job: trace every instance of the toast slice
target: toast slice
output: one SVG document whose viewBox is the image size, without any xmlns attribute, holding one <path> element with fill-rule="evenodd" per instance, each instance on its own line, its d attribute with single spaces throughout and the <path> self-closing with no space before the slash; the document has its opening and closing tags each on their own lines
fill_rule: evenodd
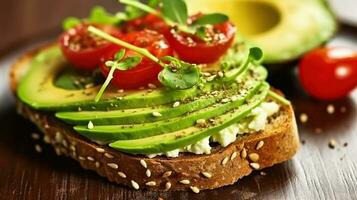
<svg viewBox="0 0 357 200">
<path fill-rule="evenodd" d="M 279 113 L 270 118 L 269 122 L 264 131 L 245 135 L 238 138 L 235 142 L 224 148 L 219 146 L 213 148 L 212 153 L 208 155 L 197 155 L 186 153 L 181 153 L 179 157 L 175 158 L 158 157 L 152 158 L 148 158 L 144 156 L 136 156 L 120 152 L 105 146 L 94 143 L 76 133 L 71 127 L 55 118 L 52 113 L 43 112 L 34 110 L 17 100 L 17 106 L 18 112 L 26 118 L 32 121 L 44 134 L 44 141 L 53 146 L 57 154 L 71 157 L 79 162 L 83 168 L 95 171 L 102 176 L 107 177 L 110 181 L 137 189 L 146 188 L 152 190 L 191 190 L 196 193 L 201 190 L 218 188 L 227 185 L 233 184 L 239 179 L 250 174 L 255 170 L 260 170 L 290 159 L 294 156 L 299 147 L 299 141 L 296 123 L 293 110 L 291 106 L 281 106 Z M 32 58 L 41 48 L 22 56 L 14 65 L 10 73 L 11 87 L 14 94 L 16 94 L 16 88 L 23 74 L 27 71 L 30 62 Z"/>
</svg>

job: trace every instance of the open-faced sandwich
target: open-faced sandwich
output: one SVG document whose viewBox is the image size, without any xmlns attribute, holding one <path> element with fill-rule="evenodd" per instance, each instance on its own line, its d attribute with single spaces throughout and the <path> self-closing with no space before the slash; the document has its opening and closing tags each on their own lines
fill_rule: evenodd
<svg viewBox="0 0 357 200">
<path fill-rule="evenodd" d="M 90 17 L 85 19 L 68 18 L 64 24 L 65 30 L 57 43 L 40 48 L 22 57 L 13 67 L 11 73 L 12 88 L 17 98 L 18 112 L 35 123 L 44 134 L 44 141 L 52 145 L 57 154 L 71 157 L 79 162 L 83 168 L 92 170 L 114 182 L 138 189 L 145 188 L 155 190 L 191 190 L 197 194 L 200 190 L 212 189 L 235 183 L 239 179 L 249 174 L 254 170 L 259 170 L 290 159 L 297 151 L 299 143 L 294 115 L 291 105 L 277 90 L 272 89 L 266 81 L 268 71 L 260 64 L 263 54 L 259 48 L 246 45 L 237 34 L 237 30 L 225 14 L 215 13 L 211 14 L 201 13 L 188 17 L 186 3 L 182 0 L 149 1 L 146 5 L 134 0 L 121 0 L 127 6 L 125 11 L 112 15 L 98 7 L 94 9 Z"/>
</svg>

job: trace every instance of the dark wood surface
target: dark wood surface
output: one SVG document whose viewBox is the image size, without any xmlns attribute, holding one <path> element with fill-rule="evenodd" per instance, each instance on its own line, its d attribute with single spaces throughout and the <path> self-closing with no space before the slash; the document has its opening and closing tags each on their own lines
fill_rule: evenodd
<svg viewBox="0 0 357 200">
<path fill-rule="evenodd" d="M 95 1 L 63 1 L 29 0 L 25 5 L 14 3 L 18 1 L 0 1 L 0 24 L 9 26 L 13 33 L 0 32 L 0 36 L 7 40 L 0 40 L 0 47 L 2 54 L 0 62 L 0 199 L 8 200 L 15 199 L 155 199 L 161 198 L 166 199 L 291 199 L 357 199 L 357 90 L 349 98 L 336 102 L 321 102 L 310 99 L 302 92 L 297 80 L 294 67 L 285 66 L 289 69 L 274 72 L 270 79 L 273 85 L 284 90 L 288 97 L 293 101 L 297 117 L 302 113 L 308 114 L 310 120 L 305 124 L 299 123 L 300 136 L 303 143 L 299 152 L 292 160 L 264 170 L 266 177 L 256 173 L 242 179 L 234 185 L 211 191 L 204 191 L 199 194 L 194 194 L 190 192 L 161 192 L 137 191 L 111 183 L 92 172 L 83 170 L 76 162 L 68 158 L 56 156 L 55 152 L 40 140 L 31 139 L 31 133 L 38 131 L 33 125 L 17 115 L 14 106 L 13 98 L 8 89 L 8 80 L 7 75 L 9 66 L 19 54 L 36 45 L 35 36 L 48 35 L 58 31 L 58 24 L 60 17 L 76 11 L 73 5 L 82 6 L 78 14 L 83 15 Z M 336 38 L 332 41 L 330 45 L 357 47 L 357 31 L 350 28 L 343 28 Z M 4 18 L 6 13 L 17 19 L 16 14 L 23 17 L 18 17 L 18 28 Z M 328 144 L 331 139 L 335 139 L 338 143 L 335 149 L 329 148 Z M 329 104 L 334 105 L 335 114 L 328 114 L 326 109 Z M 36 153 L 34 144 L 41 144 L 44 153 Z M 3 9 L 5 5 L 10 7 L 12 12 Z M 26 10 L 24 6 L 31 6 L 31 12 Z M 25 20 L 23 15 L 33 18 Z M 32 43 L 29 47 L 24 41 Z M 10 46 L 13 51 L 7 50 Z"/>
</svg>

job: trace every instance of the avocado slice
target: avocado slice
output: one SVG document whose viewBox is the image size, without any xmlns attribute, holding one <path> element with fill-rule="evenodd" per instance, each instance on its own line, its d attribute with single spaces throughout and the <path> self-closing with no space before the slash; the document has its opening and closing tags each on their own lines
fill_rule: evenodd
<svg viewBox="0 0 357 200">
<path fill-rule="evenodd" d="M 212 105 L 219 100 L 224 98 L 226 91 L 219 91 L 218 94 L 213 97 L 205 97 L 205 96 L 183 104 L 176 108 L 172 108 L 172 104 L 165 105 L 153 107 L 108 111 L 93 111 L 71 112 L 60 112 L 56 113 L 56 117 L 70 124 L 77 125 L 87 125 L 89 121 L 96 125 L 111 125 L 136 124 L 159 121 L 171 118 L 180 116 L 184 114 L 202 109 Z M 247 70 L 240 78 L 245 82 L 252 79 L 263 81 L 267 78 L 267 73 L 266 69 L 260 66 L 256 67 L 254 66 L 251 70 Z M 154 112 L 159 112 L 163 116 L 155 117 L 151 114 Z M 234 94 L 240 88 L 233 88 Z M 257 77 L 252 77 L 251 73 L 256 76 Z"/>
<path fill-rule="evenodd" d="M 232 94 L 227 94 L 226 99 L 233 99 L 232 96 L 235 96 L 235 100 L 227 103 L 225 102 L 217 102 L 213 105 L 201 110 L 178 117 L 152 123 L 120 125 L 94 126 L 91 130 L 86 126 L 75 126 L 74 129 L 80 134 L 92 140 L 103 142 L 105 143 L 117 140 L 121 140 L 142 138 L 179 130 L 187 128 L 195 125 L 197 120 L 202 119 L 208 119 L 213 118 L 238 108 L 248 99 L 255 95 L 255 94 L 259 89 L 263 82 L 259 80 L 247 82 L 239 91 L 233 91 Z"/>
<path fill-rule="evenodd" d="M 324 0 L 219 0 L 187 0 L 191 13 L 204 12 L 208 13 L 217 12 L 221 12 L 227 14 L 235 25 L 238 27 L 239 33 L 248 41 L 252 44 L 261 47 L 265 53 L 264 62 L 268 64 L 278 64 L 297 59 L 305 53 L 323 44 L 333 36 L 337 29 L 337 25 L 335 18 Z"/>
<path fill-rule="evenodd" d="M 100 102 L 95 102 L 94 99 L 100 88 L 100 84 L 89 88 L 75 88 L 68 83 L 68 78 L 58 81 L 57 76 L 64 70 L 68 64 L 65 60 L 58 46 L 55 45 L 41 52 L 34 58 L 28 71 L 20 82 L 19 88 L 17 94 L 21 101 L 35 109 L 39 110 L 54 111 L 75 111 L 79 110 L 88 111 L 102 111 L 150 107 L 160 105 L 168 104 L 176 101 L 180 101 L 193 98 L 203 93 L 211 90 L 215 83 L 205 83 L 203 88 L 195 87 L 184 90 L 172 90 L 163 88 L 159 88 L 154 90 L 147 89 L 141 90 L 126 91 L 122 93 L 118 93 L 116 88 L 108 88 Z M 245 57 L 250 55 L 246 48 L 241 48 L 241 54 Z M 241 60 L 235 62 L 237 68 L 242 65 Z"/>
<path fill-rule="evenodd" d="M 96 86 L 91 88 L 74 90 L 73 88 L 69 89 L 59 87 L 54 84 L 56 77 L 66 66 L 68 64 L 65 60 L 58 46 L 53 46 L 38 54 L 33 60 L 30 68 L 20 83 L 17 96 L 25 103 L 35 109 L 53 111 L 72 111 L 80 109 L 83 110 L 114 110 L 132 108 L 147 107 L 165 104 L 178 100 L 182 100 L 193 97 L 202 92 L 196 87 L 185 90 L 180 90 L 170 91 L 163 88 L 152 91 L 148 89 L 131 91 L 126 91 L 122 93 L 118 93 L 116 88 L 109 88 L 107 92 L 103 95 L 103 100 L 98 103 L 94 102 L 95 95 L 99 92 L 100 86 Z"/>
<path fill-rule="evenodd" d="M 216 118 L 215 119 L 216 124 L 208 127 L 209 128 L 201 128 L 194 126 L 181 130 L 160 135 L 138 139 L 132 140 L 119 140 L 108 145 L 109 146 L 120 151 L 133 154 L 149 154 L 160 153 L 165 152 L 184 147 L 197 142 L 220 131 L 221 130 L 228 127 L 233 124 L 238 122 L 250 114 L 251 110 L 258 106 L 263 102 L 267 95 L 269 89 L 269 85 L 264 82 L 258 93 L 251 98 L 247 102 L 236 109 L 229 112 Z"/>
</svg>

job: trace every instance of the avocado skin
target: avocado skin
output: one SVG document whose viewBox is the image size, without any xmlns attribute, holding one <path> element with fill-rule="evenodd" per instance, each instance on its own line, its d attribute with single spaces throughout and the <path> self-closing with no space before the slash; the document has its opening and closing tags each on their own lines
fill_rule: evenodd
<svg viewBox="0 0 357 200">
<path fill-rule="evenodd" d="M 265 99 L 269 90 L 269 85 L 264 82 L 260 88 L 257 94 L 255 95 L 244 104 L 237 109 L 220 116 L 216 117 L 217 124 L 207 128 L 191 127 L 187 129 L 182 130 L 175 132 L 168 133 L 156 136 L 133 140 L 119 140 L 115 142 L 109 144 L 109 146 L 120 151 L 133 154 L 152 154 L 165 152 L 173 150 L 184 147 L 197 142 L 220 131 L 221 130 L 228 127 L 233 124 L 238 122 L 250 114 L 251 110 L 260 105 Z"/>
</svg>

